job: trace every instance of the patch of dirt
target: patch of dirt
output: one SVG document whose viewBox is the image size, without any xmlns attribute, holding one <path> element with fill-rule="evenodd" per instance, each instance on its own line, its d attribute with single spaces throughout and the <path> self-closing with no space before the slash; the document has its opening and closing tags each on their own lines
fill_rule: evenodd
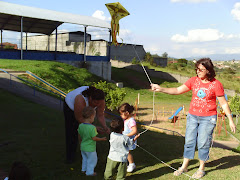
<svg viewBox="0 0 240 180">
<path fill-rule="evenodd" d="M 162 113 L 156 112 L 153 119 L 153 117 L 152 108 L 148 108 L 144 107 L 146 108 L 139 108 L 136 115 L 135 119 L 145 124 L 145 125 L 163 129 L 167 129 L 162 132 L 169 134 L 173 134 L 172 130 L 173 131 L 180 133 L 183 137 L 185 135 L 186 119 L 186 115 L 184 115 L 181 111 L 178 115 L 178 117 L 175 122 L 171 119 L 167 119 L 172 115 L 170 111 L 168 114 L 164 114 L 164 117 Z M 169 130 L 171 131 L 166 131 Z"/>
<path fill-rule="evenodd" d="M 165 115 L 160 112 L 156 112 L 153 119 L 152 108 L 153 107 L 149 107 L 149 109 L 146 105 L 144 108 L 139 108 L 135 117 L 136 120 L 143 123 L 147 126 L 154 127 L 154 129 L 159 129 L 159 132 L 162 132 L 171 135 L 180 135 L 185 136 L 186 126 L 186 122 L 187 122 L 186 117 L 187 111 L 185 114 L 181 111 L 178 115 L 177 119 L 174 124 L 174 120 L 168 119 L 171 115 L 171 111 L 167 114 Z M 215 129 L 213 137 L 214 139 L 213 147 L 217 147 L 226 149 L 237 148 L 240 144 L 234 139 L 230 136 L 226 137 L 225 133 L 226 134 L 224 129 L 223 129 L 221 134 L 219 135 L 218 125 Z M 217 140 L 219 139 L 218 137 L 220 137 L 225 139 L 227 140 L 221 141 Z"/>
</svg>

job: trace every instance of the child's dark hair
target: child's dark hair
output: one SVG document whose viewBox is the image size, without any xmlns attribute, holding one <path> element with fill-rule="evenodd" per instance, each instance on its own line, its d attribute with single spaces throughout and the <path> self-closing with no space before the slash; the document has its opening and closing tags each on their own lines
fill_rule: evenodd
<svg viewBox="0 0 240 180">
<path fill-rule="evenodd" d="M 95 109 L 93 107 L 89 106 L 88 106 L 84 108 L 82 112 L 82 116 L 84 119 L 88 119 L 89 118 L 95 113 Z"/>
<path fill-rule="evenodd" d="M 117 118 L 111 121 L 110 126 L 111 131 L 117 133 L 122 133 L 122 132 L 124 128 L 124 123 L 123 119 L 119 117 L 120 118 Z"/>
<path fill-rule="evenodd" d="M 129 112 L 130 115 L 134 110 L 134 107 L 128 104 L 129 103 L 125 103 L 121 105 L 118 109 L 118 111 L 120 114 L 125 112 Z"/>
<path fill-rule="evenodd" d="M 31 178 L 30 170 L 25 165 L 23 162 L 15 161 L 17 162 L 14 162 L 11 168 L 9 175 L 9 180 L 30 180 Z"/>
<path fill-rule="evenodd" d="M 89 87 L 89 88 L 83 91 L 82 94 L 84 97 L 90 97 L 94 100 L 104 100 L 105 98 L 104 92 L 102 90 L 98 89 L 94 88 L 96 87 L 90 86 Z"/>
</svg>

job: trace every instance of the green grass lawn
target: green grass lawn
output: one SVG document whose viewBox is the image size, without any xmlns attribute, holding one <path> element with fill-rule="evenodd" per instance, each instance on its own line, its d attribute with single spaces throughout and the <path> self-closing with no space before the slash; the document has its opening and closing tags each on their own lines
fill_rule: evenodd
<svg viewBox="0 0 240 180">
<path fill-rule="evenodd" d="M 0 145 L 8 141 L 9 145 L 0 146 L 1 161 L 0 162 L 0 170 L 8 171 L 15 160 L 21 160 L 30 168 L 34 180 L 44 179 L 49 180 L 102 179 L 109 147 L 109 142 L 97 142 L 98 163 L 96 169 L 97 177 L 87 178 L 80 173 L 81 167 L 81 157 L 78 149 L 77 161 L 71 165 L 64 164 L 65 154 L 64 120 L 62 112 L 39 105 L 26 100 L 0 89 L 0 96 L 1 100 L 0 107 L 0 113 L 1 117 L 0 126 Z M 162 133 L 148 131 L 139 138 L 138 143 L 141 147 L 133 151 L 134 157 L 137 167 L 136 172 L 127 174 L 127 179 L 190 179 L 186 176 L 172 177 L 173 170 L 160 162 L 161 160 L 175 168 L 178 168 L 182 162 L 182 157 L 184 141 L 183 137 L 169 135 Z M 66 92 L 79 86 L 84 85 L 90 85 L 93 81 L 97 82 L 99 78 L 91 74 L 85 69 L 79 69 L 62 63 L 45 61 L 0 60 L 0 68 L 6 68 L 18 70 L 27 70 L 32 72 Z M 128 102 L 134 104 L 139 92 L 140 96 L 140 104 L 152 106 L 153 96 L 153 92 L 149 90 L 149 83 L 145 75 L 134 71 L 123 69 L 113 68 L 112 73 L 113 80 L 123 82 L 127 93 L 124 102 Z M 240 158 L 239 154 L 234 152 L 217 148 L 211 148 L 211 160 L 206 165 L 207 176 L 203 179 L 238 179 L 240 170 Z M 177 108 L 183 104 L 189 104 L 191 99 L 191 92 L 182 95 L 174 96 L 161 93 L 156 93 L 155 98 L 156 105 L 163 106 L 172 105 Z M 163 81 L 156 78 L 151 78 L 152 82 L 160 84 L 166 87 L 176 87 L 181 84 Z M 188 174 L 191 175 L 197 170 L 198 161 L 195 159 L 191 161 Z"/>
<path fill-rule="evenodd" d="M 78 151 L 76 162 L 70 165 L 64 164 L 65 155 L 64 121 L 62 112 L 45 107 L 31 102 L 0 89 L 0 96 L 1 100 L 0 107 L 0 112 L 1 116 L 0 127 L 1 134 L 0 139 L 1 143 L 9 142 L 9 144 L 0 147 L 1 160 L 0 163 L 0 169 L 6 172 L 10 169 L 12 163 L 17 160 L 23 161 L 30 169 L 34 180 L 67 180 L 90 179 L 102 179 L 105 168 L 106 160 L 109 149 L 109 142 L 97 142 L 98 163 L 95 171 L 99 174 L 95 177 L 87 178 L 80 173 L 81 167 L 81 158 L 79 150 Z M 182 161 L 182 157 L 184 141 L 182 137 L 147 131 L 138 138 L 138 143 L 140 147 L 133 151 L 135 161 L 137 168 L 135 172 L 127 174 L 127 179 L 188 179 L 188 177 L 182 176 L 174 178 L 172 174 L 174 171 L 159 161 L 161 160 L 175 168 L 179 167 Z M 217 148 L 212 148 L 211 153 L 212 157 L 206 167 L 207 174 L 205 179 L 237 179 L 240 168 L 240 158 L 239 154 L 229 151 Z M 197 170 L 198 163 L 196 159 L 191 161 L 188 174 L 191 175 Z"/>
</svg>

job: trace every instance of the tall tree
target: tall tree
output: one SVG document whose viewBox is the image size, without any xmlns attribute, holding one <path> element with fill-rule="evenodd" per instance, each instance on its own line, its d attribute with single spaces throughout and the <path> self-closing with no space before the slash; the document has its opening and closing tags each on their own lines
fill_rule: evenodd
<svg viewBox="0 0 240 180">
<path fill-rule="evenodd" d="M 168 53 L 166 52 L 165 51 L 162 55 L 163 58 L 167 58 L 168 57 Z"/>
</svg>

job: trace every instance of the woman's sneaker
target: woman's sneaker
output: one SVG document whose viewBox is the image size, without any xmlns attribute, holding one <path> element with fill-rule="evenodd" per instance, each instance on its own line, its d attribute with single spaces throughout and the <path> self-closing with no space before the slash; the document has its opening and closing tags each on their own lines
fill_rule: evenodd
<svg viewBox="0 0 240 180">
<path fill-rule="evenodd" d="M 131 163 L 133 164 L 129 164 L 127 168 L 127 172 L 133 172 L 133 171 L 136 167 L 135 163 Z"/>
</svg>

